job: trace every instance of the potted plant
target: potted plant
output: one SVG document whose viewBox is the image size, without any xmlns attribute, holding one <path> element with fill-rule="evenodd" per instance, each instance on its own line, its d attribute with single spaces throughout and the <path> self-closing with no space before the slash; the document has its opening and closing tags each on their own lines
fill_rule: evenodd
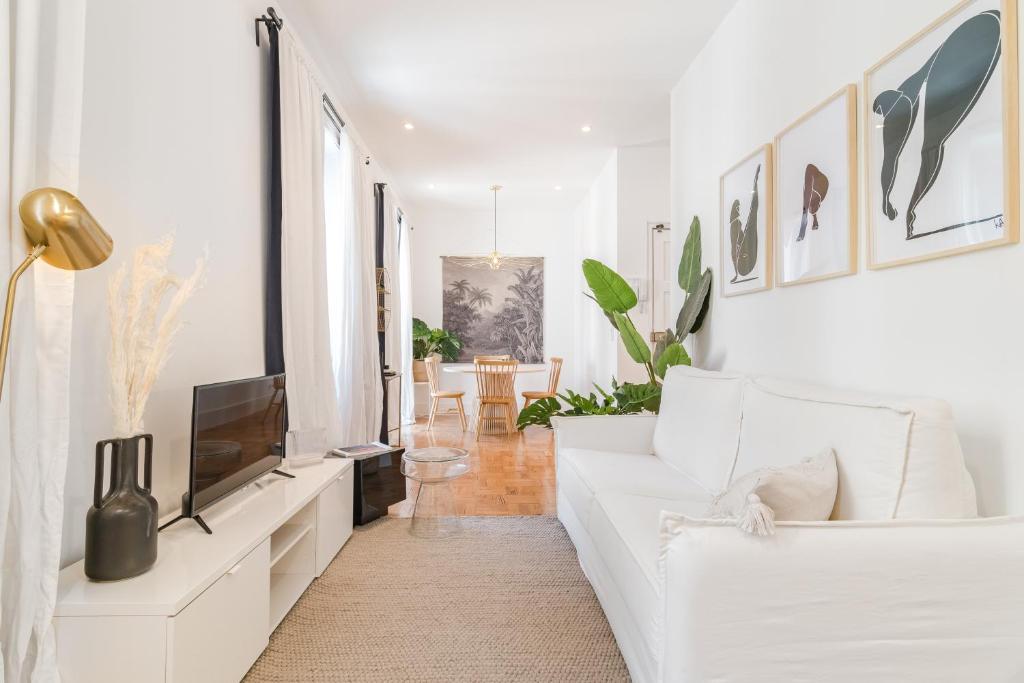
<svg viewBox="0 0 1024 683">
<path fill-rule="evenodd" d="M 427 382 L 425 360 L 433 354 L 441 356 L 442 360 L 449 362 L 456 361 L 463 346 L 461 341 L 455 334 L 439 328 L 432 329 L 421 319 L 413 318 L 413 377 L 416 382 Z"/>
</svg>

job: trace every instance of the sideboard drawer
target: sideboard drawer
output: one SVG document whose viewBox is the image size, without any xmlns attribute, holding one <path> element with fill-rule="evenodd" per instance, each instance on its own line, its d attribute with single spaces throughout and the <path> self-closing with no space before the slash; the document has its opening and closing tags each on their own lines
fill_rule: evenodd
<svg viewBox="0 0 1024 683">
<path fill-rule="evenodd" d="M 268 538 L 170 620 L 170 644 L 168 681 L 195 683 L 237 682 L 242 678 L 268 644 L 268 632 L 270 561 L 270 540 Z"/>
</svg>

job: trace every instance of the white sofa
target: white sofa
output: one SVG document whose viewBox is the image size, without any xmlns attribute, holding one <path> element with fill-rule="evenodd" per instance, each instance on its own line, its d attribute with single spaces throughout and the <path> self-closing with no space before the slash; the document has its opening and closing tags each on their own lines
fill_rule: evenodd
<svg viewBox="0 0 1024 683">
<path fill-rule="evenodd" d="M 660 415 L 555 418 L 558 515 L 576 546 L 581 563 L 605 611 L 634 681 L 794 682 L 799 681 L 1024 681 L 1024 519 L 978 518 L 973 482 L 966 470 L 948 405 L 940 401 L 869 395 L 774 380 L 675 367 L 666 376 Z M 792 464 L 826 447 L 836 450 L 840 489 L 831 522 L 779 522 L 774 536 L 762 538 L 743 533 L 727 520 L 701 520 L 713 496 L 741 474 L 764 466 Z"/>
</svg>

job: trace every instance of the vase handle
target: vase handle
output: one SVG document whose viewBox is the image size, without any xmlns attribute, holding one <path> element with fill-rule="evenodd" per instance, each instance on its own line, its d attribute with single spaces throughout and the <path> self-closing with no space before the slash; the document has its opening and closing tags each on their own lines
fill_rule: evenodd
<svg viewBox="0 0 1024 683">
<path fill-rule="evenodd" d="M 111 449 L 112 457 L 114 452 L 118 447 L 119 443 L 119 439 L 110 439 L 97 442 L 96 447 L 95 472 L 94 481 L 94 508 L 100 508 L 104 497 L 102 490 L 104 478 L 104 457 L 106 446 L 111 444 Z"/>
<path fill-rule="evenodd" d="M 151 493 L 152 485 L 152 462 L 153 438 L 153 434 L 142 434 L 141 438 L 145 445 L 144 464 L 144 479 L 143 488 L 146 493 Z"/>
</svg>

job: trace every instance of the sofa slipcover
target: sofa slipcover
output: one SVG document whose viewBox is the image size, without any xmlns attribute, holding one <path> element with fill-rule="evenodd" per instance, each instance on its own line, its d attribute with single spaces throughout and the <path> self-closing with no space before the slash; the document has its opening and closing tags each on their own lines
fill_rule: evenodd
<svg viewBox="0 0 1024 683">
<path fill-rule="evenodd" d="M 674 368 L 666 376 L 660 415 L 555 418 L 558 514 L 578 550 L 581 563 L 605 611 L 634 681 L 877 681 L 1014 680 L 1024 668 L 1024 592 L 1017 577 L 1024 568 L 1024 518 L 978 519 L 973 483 L 966 469 L 948 404 L 936 400 L 873 395 L 766 378 Z M 831 522 L 778 522 L 775 536 L 758 538 L 737 530 L 731 521 L 700 520 L 714 495 L 748 470 L 794 463 L 827 447 L 835 449 L 840 474 L 839 499 Z"/>
</svg>

